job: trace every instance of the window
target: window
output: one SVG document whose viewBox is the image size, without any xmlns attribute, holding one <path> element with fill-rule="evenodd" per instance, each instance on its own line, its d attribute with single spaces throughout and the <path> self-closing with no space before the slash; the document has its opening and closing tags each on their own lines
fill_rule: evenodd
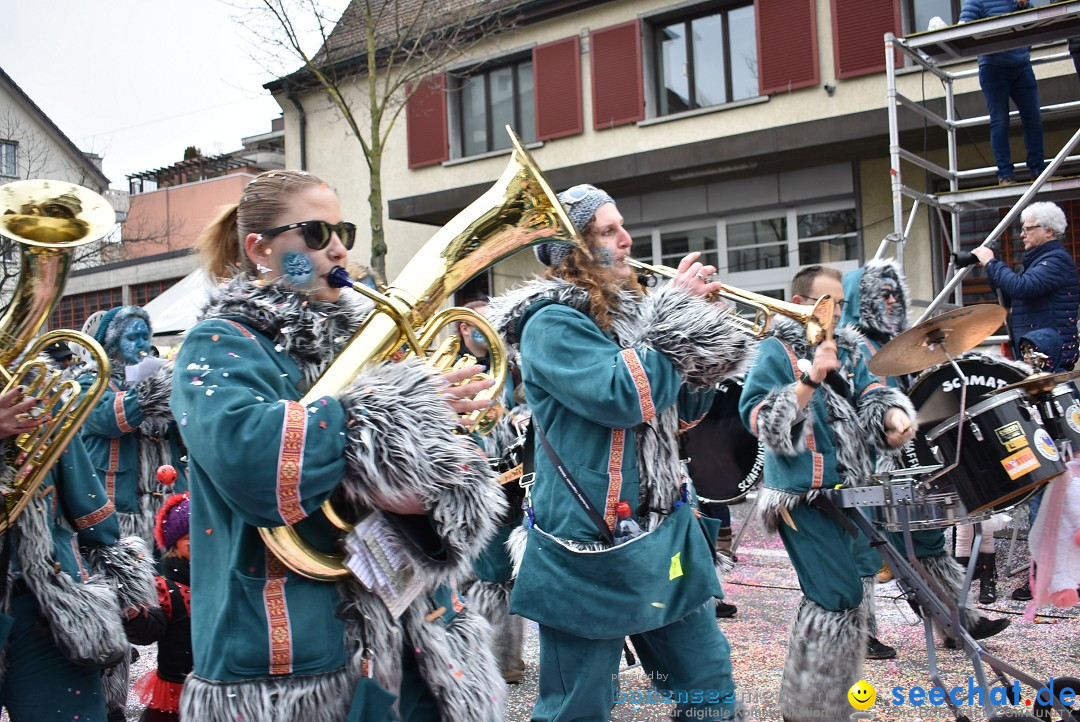
<svg viewBox="0 0 1080 722">
<path fill-rule="evenodd" d="M 854 208 L 837 210 L 805 213 L 797 216 L 799 259 L 799 265 L 824 264 L 858 258 L 857 242 L 858 238 L 856 214 Z"/>
<path fill-rule="evenodd" d="M 98 310 L 107 310 L 116 306 L 123 305 L 123 293 L 122 288 L 115 288 L 63 297 L 49 319 L 49 328 L 54 329 L 72 329 L 79 330 L 87 318 Z"/>
<path fill-rule="evenodd" d="M 915 33 L 927 31 L 930 20 L 935 17 L 939 17 L 948 25 L 956 24 L 960 18 L 961 0 L 905 0 L 905 8 L 908 25 L 908 33 Z"/>
<path fill-rule="evenodd" d="M 683 256 L 692 251 L 702 251 L 702 262 L 715 266 L 725 284 L 783 299 L 792 277 L 799 267 L 816 263 L 827 264 L 843 272 L 858 268 L 861 237 L 854 200 L 848 199 L 810 205 L 766 209 L 755 213 L 636 229 L 632 232 L 633 244 L 631 255 L 644 262 L 676 267 Z"/>
<path fill-rule="evenodd" d="M 505 125 L 511 125 L 526 144 L 537 140 L 535 116 L 533 64 L 531 57 L 508 64 L 489 68 L 460 79 L 458 83 L 457 105 L 460 130 L 460 155 L 465 157 L 510 148 L 512 143 L 504 130 Z"/>
<path fill-rule="evenodd" d="M 0 143 L 0 176 L 17 177 L 18 173 L 17 158 L 17 154 L 18 144 L 13 141 L 2 140 Z"/>
<path fill-rule="evenodd" d="M 154 281 L 130 286 L 131 293 L 132 305 L 141 306 L 145 305 L 181 280 L 181 278 L 167 279 L 169 280 Z"/>
<path fill-rule="evenodd" d="M 654 26 L 655 54 L 657 61 L 657 105 L 661 116 L 716 105 L 757 96 L 759 91 L 754 6 L 747 5 L 668 22 Z"/>
</svg>

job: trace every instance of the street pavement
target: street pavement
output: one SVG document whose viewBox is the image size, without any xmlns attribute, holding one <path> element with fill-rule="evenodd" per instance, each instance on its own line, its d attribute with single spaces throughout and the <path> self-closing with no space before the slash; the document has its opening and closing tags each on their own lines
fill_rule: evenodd
<svg viewBox="0 0 1080 722">
<path fill-rule="evenodd" d="M 727 600 L 739 606 L 736 618 L 717 621 L 731 644 L 734 673 L 740 698 L 749 703 L 753 719 L 781 722 L 776 702 L 786 650 L 788 625 L 801 596 L 796 577 L 778 538 L 766 535 L 757 522 L 751 522 L 738 550 L 739 563 L 725 581 Z M 991 616 L 1008 616 L 1013 624 L 1000 635 L 984 641 L 985 650 L 1041 681 L 1063 676 L 1080 677 L 1080 607 L 1069 610 L 1043 608 L 1035 623 L 1022 619 L 1024 604 L 1008 599 L 1009 592 L 1021 583 L 1022 576 L 1003 578 L 1009 539 L 997 538 L 1000 600 L 983 610 Z M 916 687 L 931 688 L 922 624 L 900 597 L 895 581 L 878 587 L 877 606 L 881 640 L 899 650 L 895 660 L 866 661 L 863 678 L 877 689 L 877 703 L 869 712 L 875 720 L 945 721 L 955 719 L 944 706 L 907 704 L 909 691 Z M 654 688 L 639 667 L 627 669 L 623 661 L 619 687 L 627 698 L 646 701 L 616 703 L 611 718 L 614 722 L 640 722 L 668 719 L 673 705 L 647 702 Z M 523 683 L 509 686 L 505 718 L 509 722 L 526 722 L 536 698 L 538 654 L 536 624 L 526 621 L 525 649 L 526 673 Z M 965 703 L 974 669 L 962 652 L 937 648 L 937 663 L 946 688 L 961 686 Z M 133 667 L 133 681 L 155 665 L 154 646 L 140 648 L 142 655 Z M 1022 701 L 1033 697 L 1035 690 L 1023 686 L 1021 705 L 1005 709 L 1018 715 L 1031 710 Z M 736 527 L 742 524 L 751 504 L 743 503 L 732 507 Z M 973 721 L 987 719 L 981 708 L 964 705 L 963 711 Z M 142 708 L 133 698 L 129 701 L 128 720 L 137 720 Z M 1023 529 L 1026 525 L 1026 511 L 1020 507 L 1012 512 Z M 1016 552 L 1019 559 L 1025 558 L 1027 551 L 1022 539 Z M 892 704 L 902 694 L 905 704 Z"/>
</svg>

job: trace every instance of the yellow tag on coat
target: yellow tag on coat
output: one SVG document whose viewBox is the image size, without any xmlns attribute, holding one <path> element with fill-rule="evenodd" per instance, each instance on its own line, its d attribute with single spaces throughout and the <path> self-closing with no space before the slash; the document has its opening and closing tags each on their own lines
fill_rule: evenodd
<svg viewBox="0 0 1080 722">
<path fill-rule="evenodd" d="M 678 552 L 671 558 L 671 562 L 669 570 L 669 580 L 673 580 L 683 575 L 680 556 L 682 552 Z"/>
</svg>

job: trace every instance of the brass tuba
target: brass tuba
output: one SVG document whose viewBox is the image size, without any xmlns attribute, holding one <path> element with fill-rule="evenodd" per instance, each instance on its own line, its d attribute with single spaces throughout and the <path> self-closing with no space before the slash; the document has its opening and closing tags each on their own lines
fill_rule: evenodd
<svg viewBox="0 0 1080 722">
<path fill-rule="evenodd" d="M 487 191 L 429 239 L 394 281 L 378 293 L 359 285 L 352 286 L 375 302 L 376 308 L 330 366 L 299 403 L 307 405 L 324 396 L 337 394 L 349 386 L 362 367 L 400 358 L 403 347 L 419 357 L 445 325 L 458 319 L 476 324 L 488 339 L 492 354 L 492 372 L 498 383 L 486 392 L 489 399 L 498 394 L 507 374 L 506 352 L 496 332 L 482 316 L 457 307 L 438 313 L 438 309 L 467 281 L 508 256 L 531 245 L 556 240 L 569 241 L 584 249 L 586 245 L 518 136 L 507 126 L 514 148 L 511 160 L 498 181 Z M 335 581 L 349 574 L 341 553 L 326 553 L 310 545 L 291 525 L 259 529 L 263 542 L 287 566 L 300 575 L 319 581 Z M 326 502 L 321 509 L 325 517 L 344 533 L 352 528 Z"/>
<path fill-rule="evenodd" d="M 20 514 L 107 387 L 109 363 L 106 354 L 94 339 L 75 331 L 52 331 L 34 339 L 61 297 L 75 249 L 104 237 L 115 225 L 115 211 L 105 198 L 83 187 L 62 181 L 26 180 L 0 186 L 0 234 L 20 245 L 20 276 L 9 305 L 0 323 L 0 375 L 4 382 L 4 393 L 18 385 L 26 386 L 26 393 L 43 401 L 36 411 L 52 415 L 50 420 L 7 445 L 3 462 L 15 472 L 10 485 L 3 489 L 4 503 L 0 534 L 4 533 Z M 74 380 L 59 382 L 60 372 L 50 371 L 37 357 L 53 343 L 70 341 L 83 346 L 97 362 L 101 373 L 85 394 Z M 19 357 L 25 360 L 16 370 L 8 369 Z"/>
</svg>

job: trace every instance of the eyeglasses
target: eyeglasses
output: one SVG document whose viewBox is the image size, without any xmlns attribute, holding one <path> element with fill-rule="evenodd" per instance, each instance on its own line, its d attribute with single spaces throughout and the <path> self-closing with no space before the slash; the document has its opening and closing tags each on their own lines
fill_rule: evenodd
<svg viewBox="0 0 1080 722">
<path fill-rule="evenodd" d="M 1039 225 L 1034 225 L 1032 226 L 1022 226 L 1021 233 L 1032 233 L 1037 229 L 1043 227 Z"/>
<path fill-rule="evenodd" d="M 892 298 L 893 300 L 898 298 L 897 291 L 887 289 L 882 291 L 881 296 L 882 299 L 885 300 Z"/>
<path fill-rule="evenodd" d="M 837 300 L 833 299 L 835 308 L 838 311 L 842 311 L 845 305 L 845 299 Z M 804 302 L 816 303 L 821 297 L 804 297 Z"/>
<path fill-rule="evenodd" d="M 347 250 L 351 250 L 356 239 L 356 225 L 350 222 L 342 222 L 334 224 L 319 220 L 292 223 L 261 232 L 262 237 L 270 238 L 293 229 L 299 228 L 303 230 L 303 238 L 309 249 L 316 250 L 322 250 L 328 246 L 333 235 L 335 232 Z"/>
</svg>

